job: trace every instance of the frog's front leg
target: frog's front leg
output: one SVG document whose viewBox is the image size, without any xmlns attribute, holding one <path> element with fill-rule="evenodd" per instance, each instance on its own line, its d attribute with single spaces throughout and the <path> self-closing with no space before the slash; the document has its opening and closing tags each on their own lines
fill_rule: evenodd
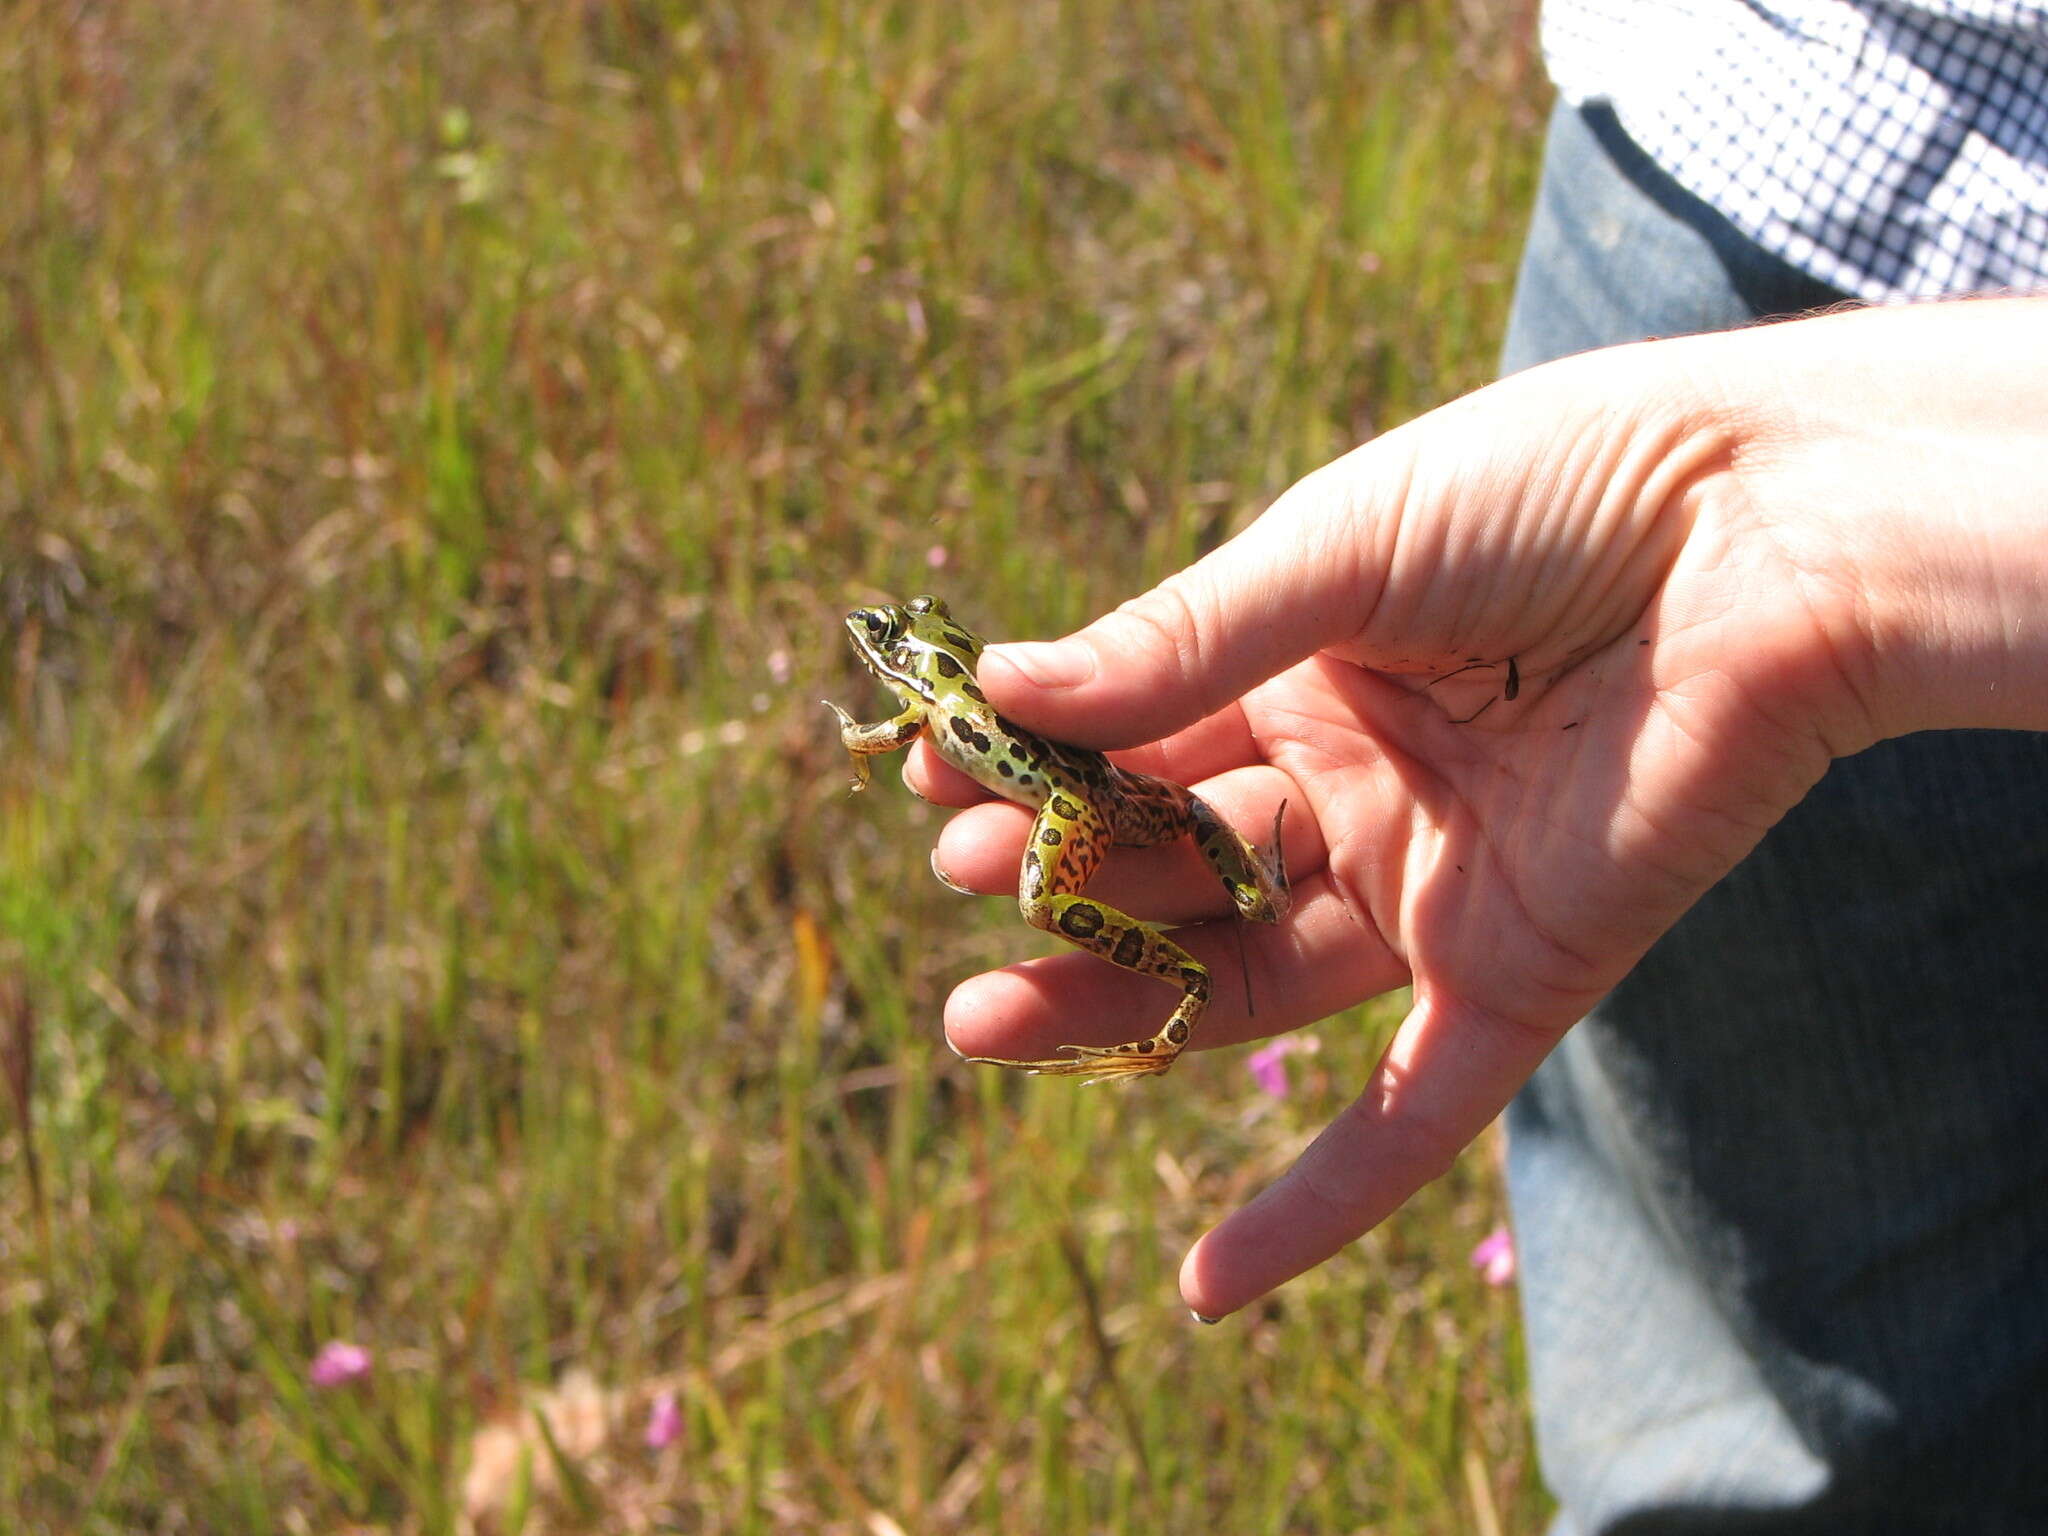
<svg viewBox="0 0 2048 1536">
<path fill-rule="evenodd" d="M 1211 996 L 1208 970 L 1156 927 L 1078 893 L 1106 855 L 1112 841 L 1109 823 L 1096 807 L 1058 791 L 1048 797 L 1033 826 L 1020 877 L 1019 905 L 1027 921 L 1121 967 L 1174 982 L 1184 988 L 1180 1003 L 1156 1036 L 1105 1048 L 1063 1045 L 1060 1056 L 1040 1061 L 977 1057 L 967 1060 L 1051 1075 L 1072 1075 L 1098 1079 L 1164 1073 L 1185 1047 Z"/>
<path fill-rule="evenodd" d="M 921 704 L 910 706 L 897 716 L 885 721 L 869 724 L 859 723 L 846 711 L 829 701 L 822 701 L 840 720 L 842 745 L 852 757 L 856 776 L 850 790 L 858 793 L 868 785 L 870 774 L 868 757 L 894 751 L 906 746 L 918 736 L 924 725 L 925 711 Z"/>
</svg>

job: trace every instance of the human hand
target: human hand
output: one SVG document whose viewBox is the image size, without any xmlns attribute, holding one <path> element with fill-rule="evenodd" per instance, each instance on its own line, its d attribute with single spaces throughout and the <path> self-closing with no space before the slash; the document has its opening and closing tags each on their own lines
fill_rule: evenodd
<svg viewBox="0 0 2048 1536">
<path fill-rule="evenodd" d="M 1182 1266 L 1182 1295 L 1199 1315 L 1223 1316 L 1327 1257 L 1386 1216 L 1486 1125 L 1571 1024 L 1843 754 L 1918 725 L 2039 723 L 2048 701 L 2005 635 L 2015 614 L 2048 612 L 2040 496 L 2048 454 L 2035 427 L 2048 380 L 2024 374 L 2012 412 L 1956 407 L 1994 372 L 1958 331 L 2048 325 L 2048 306 L 2022 303 L 1849 317 L 1588 354 L 1506 380 L 1391 433 L 1300 482 L 1236 541 L 1056 647 L 992 647 L 979 676 L 995 705 L 1028 727 L 1084 745 L 1151 742 L 1119 760 L 1191 785 L 1241 828 L 1264 828 L 1282 798 L 1295 908 L 1282 928 L 1245 927 L 1259 1015 L 1221 986 L 1193 1045 L 1228 1045 L 1297 1026 L 1412 980 L 1415 1004 L 1363 1091 L 1282 1179 L 1201 1239 Z M 972 978 L 948 1002 L 947 1034 L 965 1054 L 1032 1057 L 1068 1041 L 1111 1044 L 1164 1002 L 1156 985 L 1076 953 Z M 1117 853 L 1093 887 L 1119 907 L 1188 926 L 1175 938 L 1225 972 L 1239 937 L 1186 845 Z M 1028 816 L 995 802 L 958 816 L 941 837 L 937 861 L 958 884 L 991 892 L 1013 885 Z M 909 773 L 928 798 L 970 806 L 981 792 L 923 751 Z"/>
</svg>

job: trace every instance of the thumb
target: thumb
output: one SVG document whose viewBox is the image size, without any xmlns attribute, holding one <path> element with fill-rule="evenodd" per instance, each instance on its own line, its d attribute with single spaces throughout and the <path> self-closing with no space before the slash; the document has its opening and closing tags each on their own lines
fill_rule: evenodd
<svg viewBox="0 0 2048 1536">
<path fill-rule="evenodd" d="M 1357 462 L 1375 443 L 1303 479 L 1242 533 L 1198 562 L 1072 635 L 1053 642 L 994 645 L 983 654 L 977 673 L 979 683 L 1002 713 L 1058 740 L 1094 747 L 1131 745 L 1163 738 L 1223 708 L 1254 686 L 1306 657 L 1359 631 L 1375 604 L 1385 565 L 1372 556 L 1376 533 L 1390 539 L 1392 517 L 1375 518 L 1369 505 L 1372 476 Z"/>
</svg>

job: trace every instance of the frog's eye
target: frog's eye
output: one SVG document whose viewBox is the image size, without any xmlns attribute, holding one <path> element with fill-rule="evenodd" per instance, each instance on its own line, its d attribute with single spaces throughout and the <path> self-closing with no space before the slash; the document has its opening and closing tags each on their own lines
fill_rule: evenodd
<svg viewBox="0 0 2048 1536">
<path fill-rule="evenodd" d="M 945 604 L 936 597 L 928 594 L 913 598 L 906 606 L 906 611 L 913 615 L 918 616 L 935 613 L 942 618 L 950 617 Z"/>
</svg>

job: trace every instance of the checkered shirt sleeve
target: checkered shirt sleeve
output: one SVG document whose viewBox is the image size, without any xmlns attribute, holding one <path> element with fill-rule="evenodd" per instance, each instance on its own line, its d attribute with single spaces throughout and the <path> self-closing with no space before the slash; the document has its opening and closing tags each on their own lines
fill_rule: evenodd
<svg viewBox="0 0 2048 1536">
<path fill-rule="evenodd" d="M 1754 241 L 1816 279 L 1871 301 L 1993 290 L 2048 289 L 2048 3 L 1996 0 L 1888 4 L 1832 0 L 1545 0 L 1542 43 L 1552 78 L 1567 101 L 1609 103 L 1625 130 L 1660 167 Z"/>
</svg>

